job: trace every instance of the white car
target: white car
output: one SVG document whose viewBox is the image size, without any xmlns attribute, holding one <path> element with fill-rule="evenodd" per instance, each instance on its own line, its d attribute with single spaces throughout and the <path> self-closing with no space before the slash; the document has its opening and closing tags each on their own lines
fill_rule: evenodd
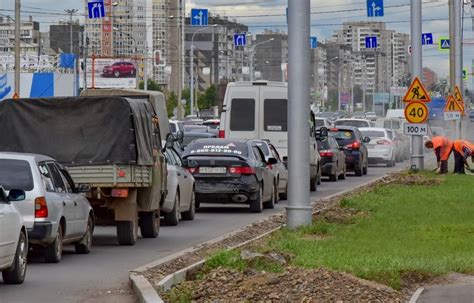
<svg viewBox="0 0 474 303">
<path fill-rule="evenodd" d="M 384 163 L 389 167 L 393 167 L 396 162 L 396 146 L 394 142 L 390 139 L 390 136 L 387 130 L 383 128 L 359 128 L 364 137 L 369 137 L 371 141 L 367 144 L 368 152 L 368 159 L 370 164 L 377 164 Z"/>
<path fill-rule="evenodd" d="M 373 125 L 369 120 L 365 119 L 360 119 L 349 118 L 345 119 L 339 119 L 335 121 L 334 125 L 337 129 L 338 126 L 351 126 L 359 128 L 369 128 L 373 126 Z"/>
<path fill-rule="evenodd" d="M 187 169 L 185 163 L 174 149 L 168 147 L 164 153 L 167 160 L 168 173 L 167 184 L 167 189 L 168 193 L 161 210 L 164 214 L 164 224 L 171 226 L 175 226 L 179 224 L 180 219 L 187 220 L 193 220 L 195 215 L 196 206 L 195 197 L 195 181 L 193 176 Z"/>
<path fill-rule="evenodd" d="M 375 112 L 368 112 L 365 114 L 365 118 L 373 122 L 375 122 L 377 120 L 377 116 Z"/>
<path fill-rule="evenodd" d="M 25 191 L 16 189 L 10 189 L 8 195 L 0 185 L 0 270 L 5 284 L 22 284 L 26 275 L 28 247 L 28 241 L 26 228 L 21 215 L 16 208 L 14 204 L 25 199 Z"/>
</svg>

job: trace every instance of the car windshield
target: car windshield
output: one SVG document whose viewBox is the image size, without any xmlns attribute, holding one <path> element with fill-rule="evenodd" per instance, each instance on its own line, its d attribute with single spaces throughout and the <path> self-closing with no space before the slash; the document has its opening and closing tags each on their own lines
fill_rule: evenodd
<svg viewBox="0 0 474 303">
<path fill-rule="evenodd" d="M 325 120 L 323 119 L 315 119 L 315 126 L 318 127 L 325 126 Z"/>
<path fill-rule="evenodd" d="M 365 121 L 353 120 L 339 120 L 341 121 L 336 121 L 335 125 L 338 126 L 347 126 L 362 127 L 370 127 L 369 123 Z"/>
<path fill-rule="evenodd" d="M 248 157 L 248 148 L 246 144 L 241 142 L 233 142 L 217 140 L 200 140 L 192 142 L 187 148 L 186 151 L 186 156 L 193 155 L 233 156 Z"/>
<path fill-rule="evenodd" d="M 350 130 L 344 130 L 340 129 L 342 130 L 330 130 L 329 135 L 333 137 L 337 140 L 355 140 L 356 138 L 354 132 Z"/>
<path fill-rule="evenodd" d="M 23 160 L 5 159 L 0 159 L 0 184 L 6 191 L 13 189 L 19 189 L 27 191 L 31 191 L 34 187 L 33 179 L 30 166 L 28 162 Z"/>
<path fill-rule="evenodd" d="M 329 118 L 329 117 L 333 117 L 334 115 L 334 113 L 332 112 L 321 112 L 317 114 L 318 117 Z"/>
<path fill-rule="evenodd" d="M 384 122 L 384 128 L 393 129 L 400 129 L 400 122 L 395 120 L 387 120 L 385 121 Z"/>
<path fill-rule="evenodd" d="M 254 145 L 258 146 L 262 151 L 266 157 L 270 156 L 270 150 L 268 148 L 267 144 L 265 144 L 262 142 L 255 142 Z"/>
<path fill-rule="evenodd" d="M 373 116 L 376 116 L 375 112 L 369 112 L 365 115 Z"/>
<path fill-rule="evenodd" d="M 361 131 L 364 137 L 375 138 L 384 138 L 385 136 L 385 132 L 383 131 L 368 130 L 366 131 Z"/>
</svg>

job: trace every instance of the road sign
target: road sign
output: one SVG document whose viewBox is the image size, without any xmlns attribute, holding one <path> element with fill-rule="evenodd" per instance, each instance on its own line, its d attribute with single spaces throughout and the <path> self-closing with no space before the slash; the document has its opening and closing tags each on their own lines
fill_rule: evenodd
<svg viewBox="0 0 474 303">
<path fill-rule="evenodd" d="M 377 37 L 375 36 L 371 37 L 365 37 L 365 44 L 366 48 L 377 48 Z"/>
<path fill-rule="evenodd" d="M 433 45 L 433 34 L 431 33 L 423 33 L 422 36 L 422 45 Z"/>
<path fill-rule="evenodd" d="M 317 41 L 317 37 L 310 37 L 310 45 L 311 49 L 316 49 L 318 44 Z"/>
<path fill-rule="evenodd" d="M 245 46 L 247 43 L 246 37 L 246 33 L 237 33 L 235 34 L 234 35 L 234 46 Z"/>
<path fill-rule="evenodd" d="M 14 100 L 18 100 L 19 98 L 19 97 L 18 93 L 15 92 L 12 98 Z"/>
<path fill-rule="evenodd" d="M 466 114 L 465 113 L 465 104 L 464 99 L 460 90 L 458 86 L 455 86 L 455 90 L 454 97 L 457 103 L 461 106 L 462 110 L 462 115 Z"/>
<path fill-rule="evenodd" d="M 427 91 L 423 85 L 418 77 L 416 77 L 413 81 L 411 85 L 406 93 L 404 98 L 403 101 L 406 102 L 418 101 L 425 102 L 431 102 L 431 98 Z"/>
<path fill-rule="evenodd" d="M 461 120 L 461 113 L 459 112 L 444 112 L 444 120 L 446 121 Z"/>
<path fill-rule="evenodd" d="M 416 124 L 424 123 L 428 119 L 429 113 L 428 107 L 423 102 L 417 101 L 412 102 L 408 103 L 405 109 L 405 117 L 408 122 Z"/>
<path fill-rule="evenodd" d="M 383 0 L 367 0 L 367 16 L 370 17 L 383 17 L 384 15 L 384 9 Z"/>
<path fill-rule="evenodd" d="M 458 102 L 456 100 L 454 96 L 450 94 L 446 102 L 446 104 L 444 110 L 444 112 L 458 112 L 462 113 L 463 111 L 462 105 Z"/>
<path fill-rule="evenodd" d="M 88 15 L 89 19 L 96 19 L 105 17 L 105 9 L 103 1 L 102 0 L 100 1 L 96 1 L 88 2 Z"/>
<path fill-rule="evenodd" d="M 439 43 L 439 50 L 449 50 L 450 48 L 450 40 L 449 38 L 441 37 L 440 36 Z"/>
<path fill-rule="evenodd" d="M 468 70 L 467 69 L 463 69 L 463 73 L 462 77 L 464 80 L 468 80 Z"/>
<path fill-rule="evenodd" d="M 194 26 L 208 26 L 208 9 L 192 9 L 191 12 L 191 25 Z"/>
<path fill-rule="evenodd" d="M 405 123 L 404 126 L 404 135 L 418 135 L 423 136 L 428 135 L 428 126 L 426 123 L 420 124 Z"/>
</svg>

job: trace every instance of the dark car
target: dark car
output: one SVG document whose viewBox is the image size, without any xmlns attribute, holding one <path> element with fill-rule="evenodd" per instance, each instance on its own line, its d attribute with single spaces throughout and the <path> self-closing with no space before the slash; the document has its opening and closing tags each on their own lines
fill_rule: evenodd
<svg viewBox="0 0 474 303">
<path fill-rule="evenodd" d="M 266 161 L 264 155 L 260 148 L 252 145 L 251 141 L 235 139 L 219 139 L 199 139 L 194 141 L 187 147 L 183 157 L 188 162 L 189 170 L 193 175 L 195 179 L 196 206 L 199 207 L 200 203 L 246 203 L 250 205 L 251 212 L 260 213 L 263 208 L 274 208 L 276 200 L 273 174 L 267 166 L 276 164 L 277 160 L 269 157 Z"/>
<path fill-rule="evenodd" d="M 112 76 L 116 78 L 122 77 L 125 76 L 131 76 L 135 75 L 136 71 L 134 64 L 130 62 L 116 62 L 111 65 L 108 65 L 104 67 L 102 75 L 105 76 Z"/>
<path fill-rule="evenodd" d="M 330 181 L 336 181 L 340 178 L 342 180 L 346 178 L 346 158 L 344 150 L 344 147 L 340 146 L 335 138 L 331 136 L 327 136 L 329 137 L 321 138 L 317 141 L 319 153 L 321 157 L 321 171 L 323 176 L 328 176 Z"/>
<path fill-rule="evenodd" d="M 198 132 L 185 132 L 183 137 L 183 141 L 181 145 L 184 149 L 185 148 L 193 141 L 197 139 L 208 138 L 214 138 L 218 137 L 216 135 L 212 133 Z"/>
<path fill-rule="evenodd" d="M 367 174 L 368 166 L 368 153 L 366 143 L 370 142 L 370 138 L 364 138 L 360 132 L 357 127 L 349 126 L 341 126 L 341 127 L 329 129 L 329 135 L 337 140 L 338 144 L 344 147 L 344 151 L 346 156 L 346 166 L 348 171 L 354 171 L 356 176 L 361 176 Z"/>
<path fill-rule="evenodd" d="M 474 122 L 474 110 L 471 110 L 469 114 L 469 116 L 470 122 Z"/>
</svg>

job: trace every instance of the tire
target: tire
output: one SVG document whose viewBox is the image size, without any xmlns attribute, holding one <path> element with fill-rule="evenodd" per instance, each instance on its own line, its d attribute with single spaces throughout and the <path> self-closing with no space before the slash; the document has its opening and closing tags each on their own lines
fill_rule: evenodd
<svg viewBox="0 0 474 303">
<path fill-rule="evenodd" d="M 274 209 L 275 207 L 276 202 L 278 194 L 278 189 L 276 185 L 274 183 L 272 191 L 272 195 L 270 201 L 265 202 L 263 203 L 263 207 L 266 209 Z"/>
<path fill-rule="evenodd" d="M 126 246 L 131 246 L 135 245 L 137 238 L 137 230 L 138 226 L 135 226 L 138 224 L 134 221 L 116 221 L 117 239 L 119 245 Z"/>
<path fill-rule="evenodd" d="M 92 238 L 94 226 L 92 217 L 90 217 L 89 216 L 87 225 L 86 232 L 83 237 L 80 241 L 75 243 L 75 250 L 77 254 L 89 254 L 92 246 Z"/>
<path fill-rule="evenodd" d="M 346 166 L 344 166 L 344 170 L 343 170 L 342 174 L 340 174 L 338 178 L 340 179 L 338 180 L 345 180 L 346 178 L 346 172 L 347 174 L 346 170 Z"/>
<path fill-rule="evenodd" d="M 315 179 L 310 179 L 310 190 L 311 192 L 315 192 L 317 189 L 317 178 Z"/>
<path fill-rule="evenodd" d="M 393 167 L 394 165 L 394 161 L 390 160 L 391 161 L 387 162 L 386 166 L 389 167 Z"/>
<path fill-rule="evenodd" d="M 289 199 L 288 198 L 288 180 L 286 186 L 286 187 L 284 192 L 280 195 L 280 199 L 285 200 Z"/>
<path fill-rule="evenodd" d="M 363 168 L 362 170 L 363 174 L 363 175 L 367 175 L 368 171 L 368 161 Z"/>
<path fill-rule="evenodd" d="M 260 184 L 259 189 L 256 199 L 250 201 L 250 211 L 253 213 L 261 213 L 263 209 L 263 189 L 261 185 Z"/>
<path fill-rule="evenodd" d="M 169 213 L 164 214 L 164 221 L 165 225 L 170 226 L 177 226 L 179 222 L 180 213 L 179 210 L 179 204 L 180 198 L 179 191 L 177 190 L 175 198 L 175 201 L 174 206 L 171 212 Z"/>
<path fill-rule="evenodd" d="M 196 204 L 194 188 L 193 190 L 190 205 L 190 207 L 188 211 L 182 213 L 181 215 L 183 220 L 194 220 L 195 216 L 196 208 Z"/>
<path fill-rule="evenodd" d="M 59 263 L 61 259 L 62 255 L 63 243 L 62 244 L 63 236 L 63 232 L 61 224 L 59 224 L 58 227 L 57 234 L 53 242 L 46 246 L 45 251 L 45 261 L 48 263 Z"/>
<path fill-rule="evenodd" d="M 157 238 L 159 234 L 160 226 L 160 213 L 158 209 L 157 211 L 145 212 L 140 213 L 140 220 L 139 222 L 141 234 L 143 238 Z"/>
<path fill-rule="evenodd" d="M 113 75 L 114 75 L 115 78 L 119 78 L 120 76 L 120 72 L 119 71 L 115 71 Z"/>
<path fill-rule="evenodd" d="M 363 174 L 363 165 L 361 162 L 358 169 L 357 167 L 355 170 L 355 175 L 358 176 L 362 176 Z"/>
<path fill-rule="evenodd" d="M 3 280 L 5 284 L 22 284 L 25 279 L 27 266 L 28 244 L 27 238 L 24 232 L 22 230 L 20 234 L 13 265 L 8 269 L 3 271 L 2 274 Z"/>
<path fill-rule="evenodd" d="M 320 185 L 322 181 L 322 174 L 319 166 L 318 165 L 318 170 L 317 181 L 317 185 Z"/>
<path fill-rule="evenodd" d="M 338 180 L 338 178 L 337 174 L 330 174 L 329 176 L 329 180 L 334 182 Z"/>
</svg>

